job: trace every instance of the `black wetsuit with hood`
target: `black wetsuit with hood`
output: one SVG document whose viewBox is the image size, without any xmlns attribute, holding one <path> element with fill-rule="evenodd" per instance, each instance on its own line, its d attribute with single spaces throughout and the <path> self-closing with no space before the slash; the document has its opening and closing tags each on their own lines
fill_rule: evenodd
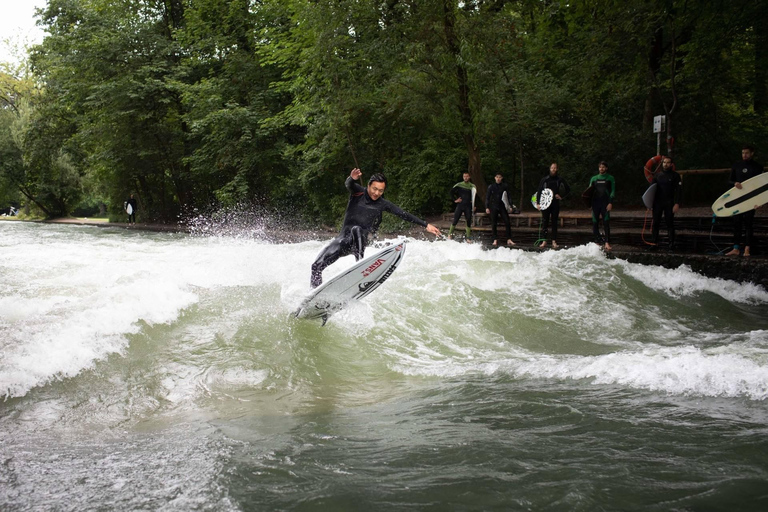
<svg viewBox="0 0 768 512">
<path fill-rule="evenodd" d="M 403 210 L 389 201 L 382 198 L 375 200 L 370 197 L 366 189 L 355 182 L 352 177 L 348 177 L 345 183 L 350 195 L 341 232 L 331 243 L 322 250 L 312 265 L 311 274 L 311 287 L 315 288 L 322 283 L 322 271 L 343 256 L 354 255 L 357 261 L 363 257 L 369 236 L 377 231 L 381 222 L 383 212 L 388 212 L 410 222 L 426 227 L 428 223 Z"/>
</svg>

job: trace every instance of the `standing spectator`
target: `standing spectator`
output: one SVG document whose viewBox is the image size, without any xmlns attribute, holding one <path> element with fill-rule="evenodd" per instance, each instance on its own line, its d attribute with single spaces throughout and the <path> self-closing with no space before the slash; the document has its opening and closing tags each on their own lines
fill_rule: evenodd
<svg viewBox="0 0 768 512">
<path fill-rule="evenodd" d="M 604 247 L 606 251 L 612 250 L 610 232 L 610 213 L 612 209 L 612 203 L 615 196 L 615 181 L 613 176 L 607 173 L 608 169 L 608 164 L 604 161 L 600 161 L 598 169 L 598 174 L 592 177 L 589 184 L 594 190 L 592 197 L 592 214 L 593 232 L 597 244 L 602 243 L 599 230 L 599 220 L 602 216 L 605 235 L 604 242 Z"/>
<path fill-rule="evenodd" d="M 558 247 L 556 240 L 559 220 L 560 202 L 570 191 L 570 187 L 564 179 L 558 175 L 558 164 L 553 162 L 550 166 L 548 175 L 543 178 L 540 183 L 536 199 L 537 209 L 540 209 L 541 193 L 547 188 L 552 190 L 553 198 L 549 207 L 542 212 L 542 236 L 544 240 L 540 246 L 543 248 L 547 245 L 549 221 L 552 221 L 552 233 L 551 240 L 553 249 Z"/>
<path fill-rule="evenodd" d="M 470 243 L 472 216 L 475 210 L 475 206 L 476 186 L 470 182 L 470 174 L 466 171 L 463 175 L 463 181 L 456 184 L 452 189 L 451 193 L 456 205 L 453 221 L 450 227 L 448 236 L 452 239 L 454 230 L 460 219 L 463 213 L 466 220 L 466 241 Z"/>
<path fill-rule="evenodd" d="M 737 189 L 742 189 L 742 182 L 761 174 L 764 170 L 763 166 L 752 160 L 756 149 L 750 145 L 744 145 L 742 149 L 742 160 L 733 165 L 730 177 L 729 183 Z M 753 223 L 755 215 L 755 209 L 734 216 L 734 236 L 733 249 L 729 252 L 725 254 L 729 256 L 739 255 L 742 237 L 742 232 L 745 231 L 745 241 L 743 254 L 746 258 L 750 256 L 750 248 L 753 242 Z"/>
<path fill-rule="evenodd" d="M 509 215 L 510 210 L 509 201 L 508 185 L 502 182 L 503 176 L 501 172 L 495 174 L 495 183 L 491 184 L 487 189 L 486 198 L 486 212 L 490 217 L 492 229 L 493 246 L 498 246 L 497 229 L 498 214 L 502 216 L 506 229 L 507 245 L 514 246 L 515 244 L 511 239 L 511 229 Z"/>
<path fill-rule="evenodd" d="M 682 193 L 682 181 L 680 176 L 674 169 L 674 164 L 671 157 L 665 156 L 662 161 L 662 171 L 656 174 L 651 184 L 656 183 L 657 187 L 653 203 L 653 226 L 652 233 L 654 245 L 658 245 L 660 225 L 662 214 L 665 218 L 669 240 L 669 250 L 673 250 L 675 241 L 674 215 L 679 210 L 680 200 Z"/>
</svg>

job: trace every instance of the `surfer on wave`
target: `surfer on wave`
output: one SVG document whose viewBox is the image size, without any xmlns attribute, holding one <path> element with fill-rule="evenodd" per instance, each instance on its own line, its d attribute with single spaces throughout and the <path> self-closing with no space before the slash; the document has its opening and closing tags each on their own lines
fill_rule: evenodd
<svg viewBox="0 0 768 512">
<path fill-rule="evenodd" d="M 327 246 L 320 252 L 311 268 L 311 287 L 315 288 L 322 284 L 322 271 L 341 257 L 353 254 L 358 262 L 363 256 L 368 240 L 368 235 L 376 232 L 381 222 L 383 212 L 388 212 L 410 222 L 423 226 L 430 233 L 437 236 L 441 235 L 440 230 L 435 226 L 405 211 L 382 197 L 386 187 L 386 177 L 380 173 L 376 173 L 371 176 L 366 189 L 355 182 L 362 174 L 359 168 L 354 168 L 344 183 L 350 193 L 349 200 L 340 234 Z"/>
</svg>

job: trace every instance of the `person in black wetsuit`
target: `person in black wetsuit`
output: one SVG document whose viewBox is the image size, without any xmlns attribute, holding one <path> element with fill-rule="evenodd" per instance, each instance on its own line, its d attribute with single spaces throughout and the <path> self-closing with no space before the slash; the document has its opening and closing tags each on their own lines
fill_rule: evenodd
<svg viewBox="0 0 768 512">
<path fill-rule="evenodd" d="M 752 145 L 744 145 L 742 149 L 742 161 L 733 165 L 729 181 L 730 185 L 738 189 L 742 188 L 742 182 L 754 177 L 764 172 L 764 167 L 753 160 L 755 149 Z M 750 256 L 750 247 L 753 243 L 753 224 L 756 211 L 754 209 L 740 214 L 734 215 L 734 236 L 733 249 L 729 252 L 725 254 L 729 256 L 739 255 L 742 236 L 742 232 L 745 231 L 745 242 L 743 254 L 746 258 Z"/>
<path fill-rule="evenodd" d="M 493 246 L 498 246 L 497 231 L 497 226 L 498 216 L 501 215 L 506 228 L 507 245 L 512 246 L 516 244 L 511 240 L 511 228 L 508 210 L 511 210 L 508 199 L 509 195 L 508 190 L 508 185 L 502 182 L 504 176 L 500 172 L 495 175 L 495 183 L 491 184 L 487 189 L 486 198 L 486 213 L 490 215 L 492 230 Z"/>
<path fill-rule="evenodd" d="M 440 229 L 404 211 L 397 206 L 381 197 L 386 189 L 386 177 L 380 173 L 373 174 L 369 180 L 367 188 L 362 187 L 355 182 L 362 174 L 361 170 L 354 168 L 344 183 L 350 194 L 341 232 L 331 243 L 322 250 L 311 267 L 311 287 L 315 288 L 322 283 L 322 271 L 343 256 L 354 255 L 357 261 L 362 258 L 368 241 L 368 235 L 376 232 L 381 222 L 383 212 L 388 212 L 410 222 L 423 226 L 428 232 L 437 236 L 441 235 Z"/>
<path fill-rule="evenodd" d="M 475 211 L 474 201 L 475 201 L 476 188 L 474 184 L 470 182 L 470 172 L 464 172 L 462 182 L 457 183 L 451 190 L 452 197 L 456 206 L 453 221 L 450 227 L 448 236 L 452 239 L 455 228 L 463 213 L 466 221 L 466 234 L 465 241 L 470 242 L 472 220 L 472 216 Z"/>
<path fill-rule="evenodd" d="M 590 181 L 590 187 L 594 187 L 594 191 L 591 202 L 592 210 L 593 233 L 598 244 L 602 241 L 600 236 L 599 227 L 599 218 L 603 217 L 603 226 L 605 234 L 604 243 L 604 249 L 607 251 L 613 250 L 610 244 L 611 239 L 610 230 L 610 213 L 612 209 L 612 203 L 615 196 L 615 181 L 612 175 L 607 173 L 608 169 L 607 161 L 600 161 L 598 169 L 598 174 L 592 177 Z"/>
<path fill-rule="evenodd" d="M 654 197 L 653 206 L 653 224 L 652 235 L 654 244 L 658 246 L 660 225 L 662 214 L 665 218 L 669 240 L 669 249 L 673 251 L 675 240 L 674 215 L 679 209 L 680 200 L 682 195 L 682 181 L 680 175 L 674 171 L 674 164 L 671 157 L 665 156 L 662 160 L 662 172 L 657 173 L 652 182 L 657 184 L 657 189 Z"/>
<path fill-rule="evenodd" d="M 549 174 L 541 180 L 537 194 L 537 209 L 543 191 L 548 188 L 552 190 L 553 194 L 553 199 L 551 205 L 547 209 L 542 212 L 542 236 L 544 239 L 540 247 L 544 248 L 547 244 L 548 228 L 550 220 L 552 221 L 552 234 L 551 239 L 553 249 L 558 247 L 556 240 L 559 220 L 560 200 L 570 192 L 570 188 L 566 181 L 557 174 L 558 170 L 558 164 L 553 162 L 550 166 Z"/>
</svg>

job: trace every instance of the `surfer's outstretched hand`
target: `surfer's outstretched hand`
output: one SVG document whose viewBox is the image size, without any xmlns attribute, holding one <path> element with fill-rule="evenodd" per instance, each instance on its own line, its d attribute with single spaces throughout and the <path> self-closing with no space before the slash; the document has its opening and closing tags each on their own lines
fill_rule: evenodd
<svg viewBox="0 0 768 512">
<path fill-rule="evenodd" d="M 440 230 L 435 226 L 431 224 L 426 225 L 426 230 L 430 233 L 436 236 L 442 236 L 442 234 Z"/>
<path fill-rule="evenodd" d="M 351 176 L 353 180 L 355 180 L 359 179 L 362 174 L 362 172 L 359 168 L 355 168 L 351 171 L 350 176 Z"/>
</svg>

